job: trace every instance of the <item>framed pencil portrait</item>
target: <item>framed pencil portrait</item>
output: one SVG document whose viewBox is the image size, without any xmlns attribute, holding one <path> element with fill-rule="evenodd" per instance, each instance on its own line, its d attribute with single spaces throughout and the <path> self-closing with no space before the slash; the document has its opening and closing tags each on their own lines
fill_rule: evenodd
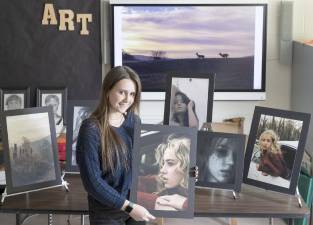
<svg viewBox="0 0 313 225">
<path fill-rule="evenodd" d="M 68 101 L 68 108 L 67 115 L 68 121 L 67 128 L 67 132 L 66 155 L 66 172 L 73 173 L 78 173 L 79 169 L 76 160 L 76 147 L 77 139 L 79 131 L 82 121 L 88 118 L 95 109 L 97 105 L 98 101 L 96 100 L 72 100 Z"/>
<path fill-rule="evenodd" d="M 57 155 L 57 146 L 55 132 L 55 126 L 53 120 L 53 113 L 51 107 L 44 107 L 40 108 L 30 108 L 4 111 L 1 115 L 1 123 L 3 126 L 3 142 L 5 167 L 5 171 L 7 190 L 7 194 L 12 194 L 26 192 L 49 187 L 57 186 L 62 184 L 60 168 Z"/>
<path fill-rule="evenodd" d="M 193 217 L 194 211 L 194 198 L 195 178 L 190 175 L 190 168 L 194 168 L 196 161 L 196 153 L 197 131 L 195 128 L 190 128 L 173 126 L 159 125 L 150 125 L 137 123 L 135 127 L 134 144 L 134 148 L 132 164 L 132 184 L 130 196 L 131 200 L 145 207 L 156 217 Z"/>
<path fill-rule="evenodd" d="M 26 108 L 30 106 L 30 90 L 27 86 L 27 88 L 10 88 L 2 89 L 1 96 L 0 98 L 1 102 L 0 107 L 1 105 L 1 111 L 13 110 L 18 109 L 22 109 Z"/>
<path fill-rule="evenodd" d="M 37 88 L 37 94 L 36 92 L 37 100 L 37 106 L 39 107 L 48 106 L 52 106 L 54 115 L 55 124 L 57 125 L 61 125 L 66 124 L 66 119 L 67 99 L 67 88 L 61 87 L 63 88 Z"/>
<path fill-rule="evenodd" d="M 310 121 L 310 114 L 283 110 L 263 107 L 255 107 L 254 113 L 249 136 L 245 157 L 244 176 L 244 183 L 250 184 L 261 188 L 289 194 L 294 194 L 296 190 L 306 140 Z"/>
<path fill-rule="evenodd" d="M 197 187 L 219 188 L 224 189 L 230 189 L 239 192 L 241 188 L 243 169 L 243 165 L 245 145 L 245 135 L 240 134 L 222 133 L 216 132 L 198 131 L 197 150 L 197 165 L 199 169 L 199 175 L 197 183 L 196 182 Z"/>
<path fill-rule="evenodd" d="M 213 98 L 214 90 L 215 74 L 211 73 L 206 74 L 187 75 L 179 74 L 171 74 L 168 76 L 166 93 L 164 113 L 164 124 L 169 125 L 181 126 L 190 127 L 195 127 L 199 130 L 204 122 L 212 122 L 212 116 Z"/>
</svg>

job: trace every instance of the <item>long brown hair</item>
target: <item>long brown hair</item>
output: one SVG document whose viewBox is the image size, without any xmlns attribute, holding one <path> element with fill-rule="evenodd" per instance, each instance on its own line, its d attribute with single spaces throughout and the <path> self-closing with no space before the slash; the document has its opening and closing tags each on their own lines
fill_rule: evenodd
<svg viewBox="0 0 313 225">
<path fill-rule="evenodd" d="M 133 103 L 127 111 L 127 113 L 132 112 L 138 115 L 139 111 L 141 88 L 141 83 L 138 75 L 135 71 L 130 68 L 126 66 L 117 66 L 109 71 L 105 77 L 103 81 L 100 102 L 96 110 L 92 113 L 91 117 L 97 120 L 101 135 L 101 149 L 102 167 L 103 171 L 110 171 L 115 174 L 117 168 L 122 166 L 128 170 L 129 168 L 129 163 L 127 159 L 128 152 L 124 142 L 116 133 L 109 123 L 110 104 L 109 99 L 109 93 L 115 85 L 118 82 L 123 79 L 128 79 L 132 80 L 135 84 L 136 88 L 135 98 Z"/>
</svg>

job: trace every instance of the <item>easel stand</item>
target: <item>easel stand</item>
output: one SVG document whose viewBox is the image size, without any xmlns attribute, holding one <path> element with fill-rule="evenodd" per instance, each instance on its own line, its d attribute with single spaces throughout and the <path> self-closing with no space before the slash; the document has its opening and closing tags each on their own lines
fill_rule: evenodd
<svg viewBox="0 0 313 225">
<path fill-rule="evenodd" d="M 234 190 L 232 190 L 233 198 L 235 200 L 239 197 L 239 193 Z"/>
<path fill-rule="evenodd" d="M 295 195 L 298 201 L 298 204 L 301 209 L 303 205 L 302 206 L 301 196 L 300 195 L 298 185 L 296 189 L 296 194 Z"/>
<path fill-rule="evenodd" d="M 21 194 L 28 194 L 30 192 L 38 191 L 46 189 L 54 188 L 55 187 L 64 186 L 64 187 L 66 190 L 67 193 L 69 190 L 68 185 L 69 187 L 69 183 L 68 182 L 64 180 L 65 173 L 62 173 L 61 180 L 62 181 L 61 185 L 59 185 L 43 188 L 38 189 L 34 190 L 32 190 L 24 192 L 15 193 L 11 194 L 7 194 L 7 186 L 5 189 L 3 193 L 2 192 L 1 201 L 1 205 L 2 205 L 6 197 L 13 196 Z"/>
</svg>

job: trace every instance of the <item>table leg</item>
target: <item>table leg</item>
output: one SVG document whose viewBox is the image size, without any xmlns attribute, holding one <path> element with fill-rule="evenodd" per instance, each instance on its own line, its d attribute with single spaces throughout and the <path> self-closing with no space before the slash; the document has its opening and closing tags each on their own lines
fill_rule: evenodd
<svg viewBox="0 0 313 225">
<path fill-rule="evenodd" d="M 269 220 L 269 225 L 274 225 L 274 218 L 270 217 Z"/>
<path fill-rule="evenodd" d="M 53 219 L 52 214 L 48 214 L 48 225 L 53 225 Z"/>
<path fill-rule="evenodd" d="M 31 216 L 30 214 L 26 214 L 16 213 L 16 225 L 22 225 L 27 218 Z"/>
<path fill-rule="evenodd" d="M 16 225 L 21 225 L 21 218 L 19 213 L 16 213 Z"/>
<path fill-rule="evenodd" d="M 295 225 L 295 220 L 291 218 L 290 218 L 288 222 L 289 225 Z"/>
<path fill-rule="evenodd" d="M 84 214 L 81 214 L 81 225 L 84 225 L 85 223 L 85 221 Z"/>
</svg>

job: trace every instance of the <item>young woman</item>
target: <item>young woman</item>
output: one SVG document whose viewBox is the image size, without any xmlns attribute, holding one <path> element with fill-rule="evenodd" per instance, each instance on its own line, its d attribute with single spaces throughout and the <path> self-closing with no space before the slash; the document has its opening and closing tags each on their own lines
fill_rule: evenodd
<svg viewBox="0 0 313 225">
<path fill-rule="evenodd" d="M 139 177 L 137 201 L 149 209 L 164 210 L 186 210 L 188 203 L 188 186 L 190 163 L 189 157 L 190 149 L 190 139 L 183 137 L 175 137 L 174 135 L 170 135 L 165 142 L 158 145 L 155 151 L 156 162 L 158 165 L 159 171 L 157 176 L 143 176 Z M 151 193 L 150 189 L 154 189 L 155 190 Z"/>
<path fill-rule="evenodd" d="M 78 137 L 77 146 L 77 162 L 79 166 L 83 184 L 88 194 L 90 224 L 95 225 L 118 224 L 141 224 L 137 221 L 147 221 L 155 219 L 144 207 L 133 203 L 127 200 L 131 184 L 131 161 L 133 141 L 134 125 L 139 119 L 137 115 L 139 107 L 141 90 L 141 84 L 138 76 L 131 68 L 124 66 L 120 66 L 112 69 L 106 76 L 103 82 L 100 102 L 97 108 L 90 117 L 82 123 Z"/>
<path fill-rule="evenodd" d="M 272 130 L 266 130 L 260 134 L 259 142 L 258 147 L 261 152 L 260 163 L 256 166 L 258 171 L 262 171 L 262 175 L 266 176 L 270 175 L 275 177 L 279 176 L 283 178 L 288 178 L 290 174 L 290 172 L 283 157 L 280 147 L 278 143 L 278 137 L 276 133 Z"/>
<path fill-rule="evenodd" d="M 176 91 L 174 99 L 173 111 L 173 115 L 171 119 L 169 124 L 172 125 L 185 126 L 190 127 L 194 127 L 198 128 L 199 126 L 199 121 L 195 111 L 195 103 L 187 97 L 187 95 L 180 91 Z"/>
<path fill-rule="evenodd" d="M 206 173 L 202 173 L 199 179 L 201 181 L 209 182 L 214 183 L 230 183 L 230 184 L 234 183 L 235 175 L 235 171 L 236 151 L 239 147 L 237 142 L 234 139 L 222 137 L 213 138 L 207 150 L 208 154 L 207 159 L 203 166 L 203 171 L 206 171 Z"/>
</svg>

